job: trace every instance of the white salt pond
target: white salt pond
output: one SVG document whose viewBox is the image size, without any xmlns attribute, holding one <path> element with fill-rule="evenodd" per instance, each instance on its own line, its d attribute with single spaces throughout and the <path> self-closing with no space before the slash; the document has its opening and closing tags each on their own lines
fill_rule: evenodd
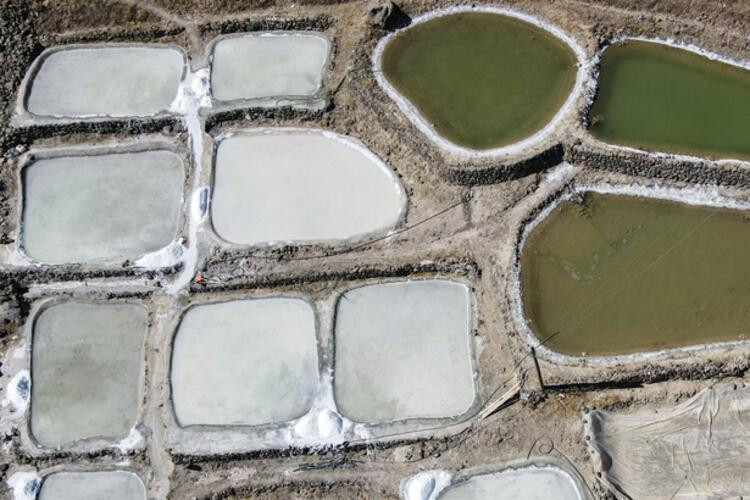
<svg viewBox="0 0 750 500">
<path fill-rule="evenodd" d="M 364 286 L 346 292 L 338 302 L 335 329 L 335 398 L 340 413 L 356 422 L 379 422 L 421 417 L 432 418 L 457 416 L 467 411 L 474 401 L 475 391 L 469 334 L 471 321 L 470 289 L 463 284 L 442 280 L 422 280 Z"/>
<path fill-rule="evenodd" d="M 47 263 L 67 263 L 99 260 L 132 258 L 166 247 L 177 235 L 183 185 L 185 173 L 182 162 L 176 154 L 166 151 L 149 151 L 114 154 L 58 157 L 38 160 L 23 171 L 24 201 L 22 220 L 22 242 L 24 251 L 30 258 Z"/>
<path fill-rule="evenodd" d="M 220 141 L 216 151 L 212 208 L 213 227 L 220 237 L 234 244 L 255 244 L 276 242 L 338 240 L 392 228 L 399 220 L 405 204 L 405 195 L 393 171 L 359 142 L 330 132 L 299 129 L 265 129 L 230 137 Z"/>
<path fill-rule="evenodd" d="M 220 38 L 214 45 L 212 59 L 211 92 L 216 99 L 223 101 L 277 97 L 312 97 L 320 90 L 330 48 L 330 42 L 325 36 L 315 33 L 291 32 L 278 32 L 274 33 L 258 33 Z"/>
<path fill-rule="evenodd" d="M 176 417 L 180 425 L 257 425 L 287 421 L 303 416 L 311 407 L 319 385 L 315 315 L 311 305 L 302 299 L 279 297 L 249 299 L 193 306 L 185 314 L 178 328 L 173 347 L 171 375 L 172 395 Z"/>
<path fill-rule="evenodd" d="M 54 49 L 43 54 L 35 64 L 36 71 L 28 89 L 25 104 L 27 111 L 36 115 L 60 117 L 125 116 L 151 115 L 167 110 L 176 96 L 185 68 L 185 58 L 183 52 L 175 48 L 164 46 L 93 45 L 89 47 L 80 46 L 69 49 Z"/>
<path fill-rule="evenodd" d="M 37 500 L 146 500 L 146 493 L 144 485 L 140 478 L 132 473 L 124 471 L 103 471 L 99 472 L 62 472 L 50 474 L 44 480 Z"/>
<path fill-rule="evenodd" d="M 438 500 L 482 500 L 491 498 L 504 499 L 535 500 L 547 500 L 553 498 L 559 500 L 580 500 L 582 496 L 572 477 L 561 469 L 547 466 L 542 467 L 534 466 L 515 469 L 508 469 L 497 473 L 478 475 L 448 487 L 438 496 Z"/>
<path fill-rule="evenodd" d="M 133 304 L 99 304 L 66 303 L 50 306 L 38 315 L 33 326 L 32 368 L 31 431 L 36 440 L 43 446 L 53 447 L 88 438 L 102 438 L 118 441 L 127 436 L 136 422 L 140 401 L 146 319 L 146 309 Z"/>
</svg>

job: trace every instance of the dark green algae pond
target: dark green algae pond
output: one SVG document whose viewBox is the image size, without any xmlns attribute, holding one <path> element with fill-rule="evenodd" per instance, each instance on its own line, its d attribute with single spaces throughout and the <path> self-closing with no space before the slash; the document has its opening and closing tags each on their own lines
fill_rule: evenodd
<svg viewBox="0 0 750 500">
<path fill-rule="evenodd" d="M 506 146 L 527 138 L 543 128 L 559 110 L 574 87 L 578 63 L 575 53 L 567 44 L 549 32 L 525 21 L 505 15 L 486 12 L 462 12 L 436 17 L 416 24 L 399 32 L 386 44 L 381 59 L 382 72 L 391 85 L 410 101 L 439 134 L 453 143 L 469 149 L 484 150 Z"/>
<path fill-rule="evenodd" d="M 606 48 L 602 54 L 597 93 L 589 114 L 589 130 L 594 136 L 607 143 L 624 145 L 644 150 L 695 155 L 715 159 L 725 158 L 750 159 L 750 70 L 724 62 L 714 60 L 694 52 L 660 43 L 635 40 L 626 40 Z"/>
<path fill-rule="evenodd" d="M 549 339 L 544 345 L 553 351 L 574 356 L 588 355 L 598 356 L 621 355 L 701 344 L 743 340 L 750 335 L 750 211 L 692 205 L 652 198 L 587 192 L 581 201 L 562 201 L 529 232 L 522 249 L 520 263 L 523 308 L 528 325 L 538 339 Z"/>
</svg>

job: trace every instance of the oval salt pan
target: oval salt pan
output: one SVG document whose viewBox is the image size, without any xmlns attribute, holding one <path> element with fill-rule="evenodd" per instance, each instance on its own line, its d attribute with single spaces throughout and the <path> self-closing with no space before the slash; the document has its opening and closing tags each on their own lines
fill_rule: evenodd
<svg viewBox="0 0 750 500">
<path fill-rule="evenodd" d="M 167 110 L 176 96 L 185 67 L 185 58 L 183 52 L 175 48 L 165 47 L 116 45 L 112 46 L 93 46 L 68 49 L 52 49 L 42 54 L 34 67 L 35 72 L 26 99 L 25 106 L 27 111 L 38 116 L 57 117 L 136 116 L 152 115 Z"/>
<path fill-rule="evenodd" d="M 222 140 L 216 150 L 212 210 L 212 223 L 219 237 L 236 244 L 254 244 L 278 242 L 300 242 L 340 240 L 391 228 L 397 223 L 405 205 L 405 195 L 393 172 L 378 158 L 358 141 L 326 131 L 294 129 L 267 129 L 245 133 Z"/>
</svg>

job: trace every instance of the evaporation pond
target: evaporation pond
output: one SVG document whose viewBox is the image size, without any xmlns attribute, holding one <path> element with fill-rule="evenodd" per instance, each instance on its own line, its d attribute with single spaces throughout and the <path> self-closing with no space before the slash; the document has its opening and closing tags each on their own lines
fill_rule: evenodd
<svg viewBox="0 0 750 500">
<path fill-rule="evenodd" d="M 387 80 L 412 104 L 440 135 L 461 146 L 479 150 L 505 146 L 528 137 L 543 128 L 559 110 L 573 88 L 577 71 L 577 59 L 572 49 L 548 31 L 516 18 L 493 13 L 465 12 L 437 17 L 414 25 L 396 34 L 387 44 L 382 55 L 382 69 Z"/>
<path fill-rule="evenodd" d="M 750 158 L 750 70 L 711 59 L 690 51 L 652 42 L 626 41 L 607 48 L 602 55 L 597 96 L 589 114 L 590 130 L 594 136 L 606 142 L 635 147 L 639 149 L 692 154 L 714 158 Z"/>
<path fill-rule="evenodd" d="M 545 500 L 553 498 L 559 500 L 578 500 L 582 498 L 574 480 L 569 474 L 555 467 L 528 466 L 521 468 L 507 470 L 495 473 L 478 475 L 449 487 L 438 496 L 438 500 L 481 500 L 493 498 L 504 499 Z"/>
<path fill-rule="evenodd" d="M 328 56 L 330 43 L 324 35 L 313 33 L 262 33 L 222 38 L 214 46 L 212 60 L 211 90 L 214 97 L 223 101 L 272 97 L 302 97 L 315 95 L 321 87 Z"/>
<path fill-rule="evenodd" d="M 216 152 L 212 209 L 213 226 L 218 235 L 231 243 L 246 244 L 286 241 L 338 240 L 389 228 L 397 223 L 405 202 L 403 191 L 393 172 L 361 144 L 345 137 L 319 131 L 277 129 L 237 135 L 220 141 Z"/>
<path fill-rule="evenodd" d="M 315 315 L 310 304 L 299 298 L 272 297 L 257 299 L 249 299 L 192 306 L 183 316 L 174 341 L 171 373 L 172 395 L 176 416 L 180 425 L 258 425 L 288 421 L 303 416 L 310 408 L 318 387 L 318 369 Z"/>
<path fill-rule="evenodd" d="M 177 235 L 185 168 L 177 154 L 165 151 L 147 152 L 60 157 L 37 160 L 23 171 L 24 196 L 22 242 L 26 254 L 36 260 L 51 263 L 66 263 L 100 260 L 133 258 L 166 247 Z"/>
<path fill-rule="evenodd" d="M 750 247 L 750 220 L 744 211 L 691 205 L 658 199 L 619 195 L 607 195 L 588 192 L 582 202 L 563 201 L 531 231 L 522 249 L 521 270 L 524 310 L 531 329 L 540 340 L 556 334 L 544 344 L 553 350 L 572 355 L 612 355 L 742 339 L 750 332 L 750 264 L 747 252 Z"/>
<path fill-rule="evenodd" d="M 118 441 L 126 437 L 136 422 L 140 401 L 146 317 L 146 312 L 143 307 L 132 304 L 105 305 L 101 304 L 65 303 L 46 308 L 36 318 L 33 329 L 32 370 L 31 430 L 37 441 L 44 446 L 53 447 L 88 438 L 104 438 Z"/>
<path fill-rule="evenodd" d="M 168 47 L 125 46 L 121 45 L 55 50 L 44 54 L 32 79 L 25 104 L 28 111 L 36 115 L 62 117 L 115 116 L 139 116 L 155 114 L 167 110 L 177 95 L 185 66 L 185 59 L 182 51 Z"/>
<path fill-rule="evenodd" d="M 60 472 L 51 474 L 44 478 L 38 499 L 44 500 L 146 500 L 146 491 L 143 483 L 139 477 L 132 473 L 123 471 L 103 471 L 99 472 Z"/>
<path fill-rule="evenodd" d="M 363 286 L 348 291 L 338 300 L 335 327 L 335 399 L 340 412 L 351 420 L 362 422 L 381 422 L 423 417 L 430 418 L 451 417 L 465 413 L 473 404 L 475 392 L 470 344 L 471 307 L 469 290 L 466 285 L 444 280 L 421 280 Z"/>
</svg>

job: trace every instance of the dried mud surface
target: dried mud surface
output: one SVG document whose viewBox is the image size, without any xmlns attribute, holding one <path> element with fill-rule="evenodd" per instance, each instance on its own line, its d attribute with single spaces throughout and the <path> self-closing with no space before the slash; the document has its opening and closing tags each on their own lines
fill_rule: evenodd
<svg viewBox="0 0 750 500">
<path fill-rule="evenodd" d="M 407 216 L 391 237 L 326 246 L 314 245 L 251 249 L 223 244 L 207 227 L 201 235 L 199 273 L 202 278 L 176 297 L 165 292 L 177 269 L 140 271 L 128 263 L 102 268 L 80 265 L 0 268 L 0 400 L 6 397 L 7 383 L 20 367 L 17 354 L 29 346 L 25 327 L 34 304 L 47 298 L 136 299 L 147 304 L 150 318 L 142 424 L 146 445 L 126 453 L 110 448 L 41 452 L 24 445 L 24 417 L 17 418 L 7 407 L 0 410 L 0 498 L 10 495 L 4 480 L 17 470 L 92 470 L 123 464 L 143 478 L 151 498 L 398 498 L 400 480 L 424 469 L 458 470 L 538 454 L 552 455 L 575 466 L 598 499 L 611 496 L 597 478 L 598 465 L 592 458 L 583 437 L 583 418 L 591 408 L 626 410 L 682 401 L 718 379 L 745 376 L 750 366 L 750 347 L 740 346 L 611 365 L 563 364 L 539 358 L 544 387 L 538 378 L 527 343 L 514 321 L 511 295 L 516 250 L 523 225 L 571 184 L 609 183 L 675 186 L 717 184 L 737 199 L 750 200 L 750 172 L 747 164 L 687 160 L 608 148 L 589 136 L 584 125 L 588 95 L 581 96 L 573 114 L 548 141 L 518 156 L 476 159 L 450 156 L 423 136 L 376 83 L 370 63 L 371 50 L 386 31 L 368 22 L 369 2 L 324 0 L 131 0 L 91 1 L 0 0 L 0 43 L 3 53 L 0 79 L 0 246 L 12 245 L 18 236 L 18 173 L 29 150 L 76 145 L 111 145 L 120 141 L 170 140 L 188 152 L 188 134 L 179 117 L 99 121 L 16 127 L 10 123 L 19 86 L 34 57 L 51 45 L 108 41 L 179 43 L 199 66 L 206 65 L 206 44 L 219 34 L 270 29 L 325 30 L 335 45 L 325 85 L 326 107 L 323 111 L 243 108 L 201 116 L 207 139 L 241 127 L 290 126 L 325 128 L 358 138 L 397 173 L 409 197 Z M 379 444 L 352 443 L 330 448 L 200 456 L 173 454 L 165 437 L 170 408 L 166 378 L 171 343 L 167 319 L 196 299 L 248 294 L 303 293 L 315 298 L 365 282 L 431 276 L 461 279 L 470 282 L 477 302 L 478 320 L 474 336 L 482 348 L 479 353 L 480 397 L 485 402 L 519 380 L 520 396 L 486 419 L 470 418 L 416 437 L 404 435 Z M 723 5 L 710 0 L 591 0 L 519 0 L 494 3 L 536 15 L 569 32 L 591 56 L 611 38 L 636 35 L 679 39 L 725 55 L 750 61 L 750 5 L 739 1 Z M 451 4 L 444 0 L 413 0 L 399 4 L 409 17 Z M 570 166 L 554 168 L 564 159 Z"/>
</svg>

